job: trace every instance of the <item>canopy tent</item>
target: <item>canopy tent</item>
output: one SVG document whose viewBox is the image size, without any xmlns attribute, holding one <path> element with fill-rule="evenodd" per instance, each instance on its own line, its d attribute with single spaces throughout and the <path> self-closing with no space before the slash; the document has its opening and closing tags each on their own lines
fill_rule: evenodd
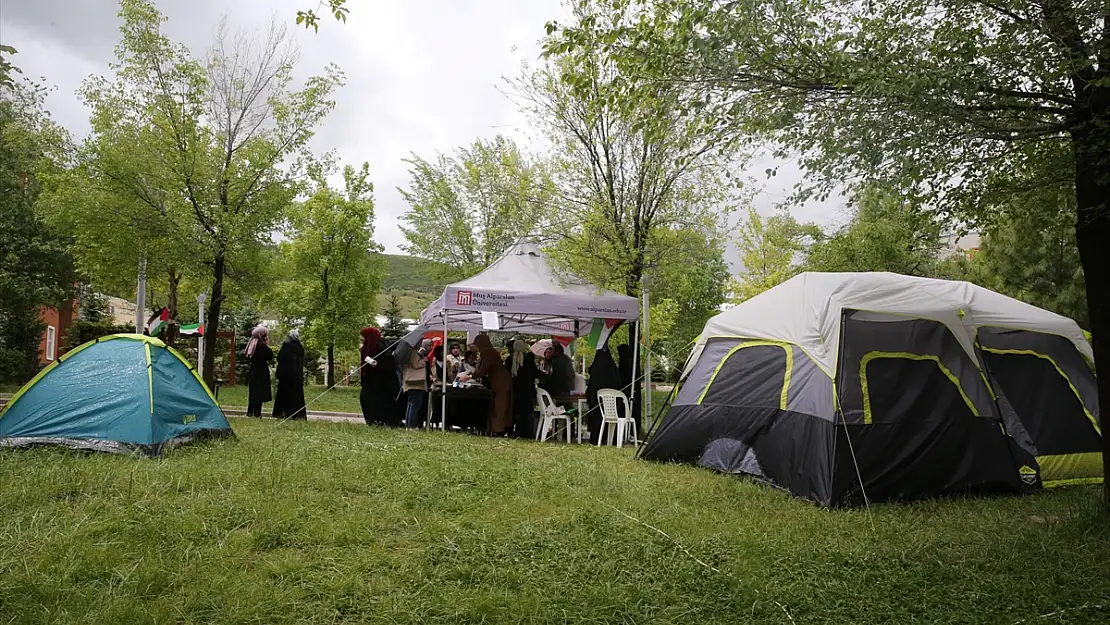
<svg viewBox="0 0 1110 625">
<path fill-rule="evenodd" d="M 829 507 L 872 501 L 913 499 L 969 492 L 1023 492 L 1043 486 L 1101 479 L 1102 432 L 1090 346 L 1074 321 L 969 283 L 919 278 L 888 273 L 803 273 L 709 320 L 687 365 L 674 402 L 640 453 L 647 459 L 694 462 L 722 472 L 752 476 Z"/>
<path fill-rule="evenodd" d="M 582 336 L 589 333 L 595 318 L 613 319 L 623 321 L 637 320 L 639 313 L 639 303 L 637 298 L 599 289 L 575 277 L 560 277 L 554 272 L 537 246 L 522 240 L 479 274 L 447 286 L 443 294 L 422 312 L 420 325 L 425 328 L 439 329 L 448 318 L 451 330 L 468 331 L 481 331 L 488 328 L 483 324 L 483 312 L 498 314 L 498 330 L 533 335 Z"/>
<path fill-rule="evenodd" d="M 560 276 L 555 273 L 538 247 L 521 239 L 501 257 L 480 273 L 446 287 L 443 294 L 422 312 L 419 327 L 403 339 L 399 351 L 412 347 L 426 329 L 442 329 L 445 335 L 451 330 L 474 332 L 493 330 L 518 334 L 575 337 L 590 335 L 595 319 L 623 322 L 638 320 L 640 313 L 639 299 L 598 288 L 575 276 Z M 442 397 L 442 427 L 446 428 L 446 380 L 444 380 Z M 638 353 L 639 339 L 637 335 L 635 348 Z"/>
</svg>

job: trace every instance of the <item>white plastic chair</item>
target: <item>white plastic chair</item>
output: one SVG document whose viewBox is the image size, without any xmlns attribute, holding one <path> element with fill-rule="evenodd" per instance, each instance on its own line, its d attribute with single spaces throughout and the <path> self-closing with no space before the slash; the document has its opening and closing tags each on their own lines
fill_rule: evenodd
<svg viewBox="0 0 1110 625">
<path fill-rule="evenodd" d="M 598 447 L 606 438 L 607 431 L 616 446 L 621 447 L 631 433 L 631 442 L 639 443 L 635 420 L 632 416 L 631 403 L 625 394 L 620 391 L 612 389 L 602 389 L 597 392 L 598 402 L 602 415 L 602 421 L 598 438 Z M 618 403 L 624 403 L 624 417 L 619 416 L 621 413 L 618 407 Z"/>
<path fill-rule="evenodd" d="M 555 424 L 561 422 L 566 434 L 567 443 L 571 443 L 571 417 L 566 412 L 564 408 L 556 405 L 553 399 L 547 391 L 537 388 L 537 400 L 540 407 L 541 424 L 537 431 L 536 441 L 546 441 L 551 432 L 557 435 L 558 429 L 551 429 Z"/>
</svg>

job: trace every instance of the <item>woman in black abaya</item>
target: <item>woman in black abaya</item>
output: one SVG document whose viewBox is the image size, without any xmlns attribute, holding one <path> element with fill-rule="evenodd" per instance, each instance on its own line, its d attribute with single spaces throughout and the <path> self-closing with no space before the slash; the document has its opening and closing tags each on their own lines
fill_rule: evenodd
<svg viewBox="0 0 1110 625">
<path fill-rule="evenodd" d="M 277 386 L 272 414 L 274 418 L 307 419 L 306 404 L 304 392 L 304 370 L 305 358 L 304 349 L 297 330 L 291 330 L 278 352 L 276 372 Z"/>
<path fill-rule="evenodd" d="M 617 347 L 619 359 L 620 389 L 629 399 L 631 404 L 637 432 L 642 436 L 640 412 L 640 394 L 638 390 L 638 386 L 633 383 L 634 369 L 633 347 L 628 344 L 622 344 Z"/>
<path fill-rule="evenodd" d="M 362 360 L 360 375 L 361 390 L 360 395 L 360 402 L 364 420 L 368 425 L 376 425 L 399 426 L 401 422 L 401 410 L 399 397 L 401 393 L 400 381 L 397 374 L 397 366 L 391 351 L 382 351 L 380 330 L 375 327 L 367 327 L 360 332 L 363 340 L 360 356 Z"/>
<path fill-rule="evenodd" d="M 597 350 L 593 362 L 590 366 L 586 394 L 589 411 L 587 417 L 587 421 L 589 429 L 590 444 L 594 445 L 598 444 L 603 417 L 597 395 L 598 391 L 604 389 L 621 390 L 621 381 L 617 366 L 607 348 Z"/>
</svg>

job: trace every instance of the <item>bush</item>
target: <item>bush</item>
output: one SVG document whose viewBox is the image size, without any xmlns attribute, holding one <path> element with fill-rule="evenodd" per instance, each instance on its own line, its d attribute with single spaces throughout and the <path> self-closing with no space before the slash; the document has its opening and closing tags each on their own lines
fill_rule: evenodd
<svg viewBox="0 0 1110 625">
<path fill-rule="evenodd" d="M 37 310 L 33 309 L 22 314 L 0 315 L 0 381 L 22 384 L 31 379 L 39 369 L 39 348 L 44 327 Z"/>
<path fill-rule="evenodd" d="M 133 333 L 135 329 L 131 326 L 121 326 L 115 325 L 108 321 L 95 322 L 83 320 L 77 320 L 71 324 L 67 330 L 66 350 L 72 349 L 90 341 L 109 335 Z"/>
</svg>

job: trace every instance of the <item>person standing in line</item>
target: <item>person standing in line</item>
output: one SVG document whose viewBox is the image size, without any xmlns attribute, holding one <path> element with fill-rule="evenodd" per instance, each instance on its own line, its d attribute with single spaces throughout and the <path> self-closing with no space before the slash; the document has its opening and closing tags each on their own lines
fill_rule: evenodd
<svg viewBox="0 0 1110 625">
<path fill-rule="evenodd" d="M 252 330 L 251 337 L 243 354 L 250 362 L 247 375 L 249 393 L 247 417 L 262 417 L 262 404 L 272 401 L 271 377 L 268 363 L 273 359 L 273 353 L 268 344 L 269 334 L 268 330 L 265 326 L 259 325 Z"/>
<path fill-rule="evenodd" d="M 299 337 L 299 331 L 294 329 L 289 332 L 277 355 L 277 365 L 275 373 L 277 384 L 272 416 L 276 418 L 285 418 L 307 420 L 306 404 L 304 390 L 304 374 L 305 358 L 304 349 Z"/>
<path fill-rule="evenodd" d="M 619 358 L 620 390 L 629 398 L 632 410 L 637 432 L 642 434 L 640 408 L 640 394 L 633 378 L 634 374 L 634 360 L 633 355 L 634 351 L 632 345 L 626 344 L 621 344 L 616 347 Z M 623 417 L 623 405 L 620 410 Z"/>
<path fill-rule="evenodd" d="M 487 431 L 493 436 L 501 436 L 508 432 L 512 424 L 513 392 L 513 381 L 510 373 L 505 367 L 499 351 L 494 347 L 488 335 L 484 333 L 477 335 L 473 345 L 479 352 L 479 365 L 472 375 L 473 378 L 486 380 L 486 384 L 492 393 Z"/>
<path fill-rule="evenodd" d="M 420 428 L 423 424 L 423 413 L 427 396 L 427 360 L 430 356 L 432 343 L 431 339 L 424 339 L 420 349 L 411 351 L 402 372 L 403 382 L 403 388 L 408 396 L 405 417 L 405 426 L 409 428 Z"/>
<path fill-rule="evenodd" d="M 522 338 L 516 338 L 512 345 L 512 351 L 506 362 L 513 379 L 513 434 L 514 438 L 529 439 L 534 438 L 536 426 L 534 416 L 536 404 L 536 382 L 540 372 L 535 361 L 535 356 L 531 351 L 528 344 Z"/>
<path fill-rule="evenodd" d="M 586 395 L 589 412 L 587 416 L 587 421 L 589 432 L 589 440 L 591 445 L 597 445 L 600 440 L 600 434 L 603 418 L 597 392 L 604 389 L 619 390 L 621 382 L 617 364 L 614 361 L 610 352 L 607 348 L 597 349 L 589 371 L 589 378 Z"/>
<path fill-rule="evenodd" d="M 380 329 L 368 326 L 361 331 L 362 343 L 360 354 L 361 359 L 360 376 L 360 404 L 364 420 L 369 425 L 397 426 L 401 424 L 401 415 L 399 405 L 401 390 L 393 354 L 390 350 L 382 350 Z"/>
</svg>

